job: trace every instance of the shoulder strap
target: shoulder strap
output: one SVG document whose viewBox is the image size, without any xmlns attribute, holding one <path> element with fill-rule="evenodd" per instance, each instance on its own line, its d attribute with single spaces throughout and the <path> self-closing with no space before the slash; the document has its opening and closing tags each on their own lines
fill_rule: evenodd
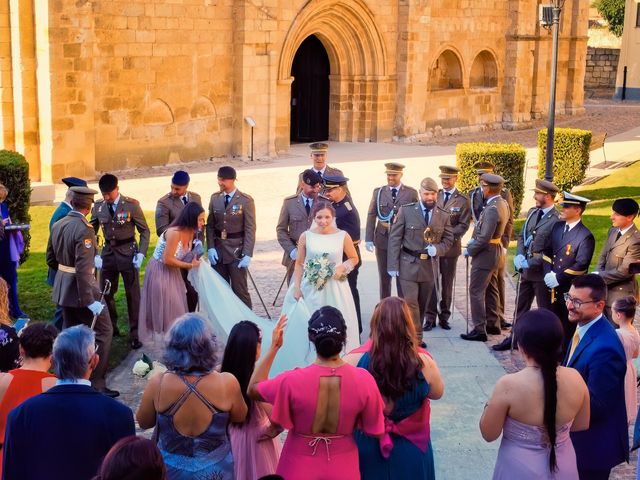
<svg viewBox="0 0 640 480">
<path fill-rule="evenodd" d="M 198 383 L 205 377 L 201 376 L 193 383 L 190 383 L 184 376 L 179 376 L 188 388 L 183 395 L 184 399 L 180 405 L 185 401 L 187 396 L 192 393 L 214 414 L 218 413 L 218 409 L 209 402 L 204 395 L 196 389 Z"/>
</svg>

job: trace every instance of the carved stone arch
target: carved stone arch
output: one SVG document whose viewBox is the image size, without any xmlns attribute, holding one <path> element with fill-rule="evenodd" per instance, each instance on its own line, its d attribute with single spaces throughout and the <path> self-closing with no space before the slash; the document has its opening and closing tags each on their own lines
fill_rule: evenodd
<svg viewBox="0 0 640 480">
<path fill-rule="evenodd" d="M 340 141 L 383 141 L 391 138 L 394 106 L 391 100 L 388 72 L 387 50 L 373 14 L 363 0 L 310 0 L 294 19 L 286 35 L 278 64 L 278 123 L 280 132 L 289 132 L 291 109 L 291 69 L 296 52 L 304 40 L 311 35 L 315 35 L 323 45 L 329 58 L 330 68 L 329 139 Z M 276 144 L 286 148 L 289 144 L 289 138 L 276 138 Z"/>
<path fill-rule="evenodd" d="M 190 114 L 192 118 L 213 118 L 217 117 L 217 114 L 215 106 L 213 102 L 209 97 L 203 95 L 199 95 L 194 101 L 192 105 L 190 110 Z"/>
<path fill-rule="evenodd" d="M 434 91 L 456 89 L 462 89 L 464 85 L 464 70 L 461 56 L 453 46 L 445 46 L 436 57 L 429 71 L 429 90 Z"/>
<path fill-rule="evenodd" d="M 156 126 L 169 125 L 174 122 L 174 115 L 171 109 L 167 103 L 161 99 L 158 98 L 154 99 L 148 104 L 143 113 L 143 124 L 147 126 Z"/>
<path fill-rule="evenodd" d="M 496 88 L 498 85 L 498 63 L 495 54 L 486 48 L 479 51 L 473 59 L 469 76 L 469 86 L 472 88 Z"/>
</svg>

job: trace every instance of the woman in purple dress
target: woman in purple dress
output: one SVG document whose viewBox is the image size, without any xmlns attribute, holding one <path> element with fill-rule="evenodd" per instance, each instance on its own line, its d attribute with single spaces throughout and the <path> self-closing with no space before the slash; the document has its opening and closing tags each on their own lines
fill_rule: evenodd
<svg viewBox="0 0 640 480">
<path fill-rule="evenodd" d="M 576 456 L 570 437 L 570 431 L 581 431 L 589 428 L 590 411 L 589 392 L 580 374 L 575 369 L 558 366 L 563 338 L 563 328 L 556 314 L 544 309 L 535 309 L 524 314 L 516 324 L 515 333 L 526 367 L 517 373 L 505 375 L 497 383 L 480 420 L 480 430 L 485 440 L 491 442 L 503 435 L 493 475 L 494 480 L 518 479 L 525 480 L 553 479 L 558 480 L 578 479 Z"/>
</svg>

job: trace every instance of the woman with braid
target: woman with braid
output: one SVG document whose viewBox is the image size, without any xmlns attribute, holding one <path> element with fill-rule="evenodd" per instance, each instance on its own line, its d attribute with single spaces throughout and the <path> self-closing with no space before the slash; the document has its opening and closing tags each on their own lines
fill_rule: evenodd
<svg viewBox="0 0 640 480">
<path fill-rule="evenodd" d="M 528 480 L 550 479 L 557 480 L 578 479 L 576 456 L 569 432 L 589 429 L 590 407 L 588 389 L 580 374 L 575 369 L 558 366 L 562 348 L 563 330 L 560 321 L 556 315 L 546 309 L 536 309 L 525 313 L 519 320 L 515 327 L 521 353 L 526 365 L 520 372 L 503 376 L 497 383 L 480 420 L 480 430 L 485 440 L 491 442 L 503 435 L 494 471 L 493 480 L 511 479 Z"/>
</svg>

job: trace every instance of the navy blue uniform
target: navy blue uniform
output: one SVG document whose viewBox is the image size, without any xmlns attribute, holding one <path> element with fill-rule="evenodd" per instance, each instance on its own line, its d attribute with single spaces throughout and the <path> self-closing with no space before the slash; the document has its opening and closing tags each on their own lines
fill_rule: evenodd
<svg viewBox="0 0 640 480">
<path fill-rule="evenodd" d="M 347 232 L 352 238 L 358 257 L 358 263 L 348 275 L 347 279 L 351 290 L 355 305 L 357 314 L 360 334 L 362 332 L 362 326 L 359 293 L 357 287 L 357 281 L 359 270 L 361 263 L 361 258 L 359 246 L 360 240 L 360 220 L 358 212 L 353 203 L 352 198 L 348 195 L 341 201 L 332 204 L 336 212 L 336 223 L 338 228 Z"/>
<path fill-rule="evenodd" d="M 565 234 L 564 233 L 566 222 L 560 220 L 554 226 L 544 248 L 543 255 L 545 273 L 555 272 L 559 286 L 555 288 L 552 297 L 552 309 L 558 316 L 562 322 L 565 334 L 565 350 L 575 331 L 577 325 L 568 321 L 568 312 L 563 295 L 569 291 L 573 279 L 587 273 L 594 252 L 595 242 L 593 234 L 581 221 Z"/>
</svg>

